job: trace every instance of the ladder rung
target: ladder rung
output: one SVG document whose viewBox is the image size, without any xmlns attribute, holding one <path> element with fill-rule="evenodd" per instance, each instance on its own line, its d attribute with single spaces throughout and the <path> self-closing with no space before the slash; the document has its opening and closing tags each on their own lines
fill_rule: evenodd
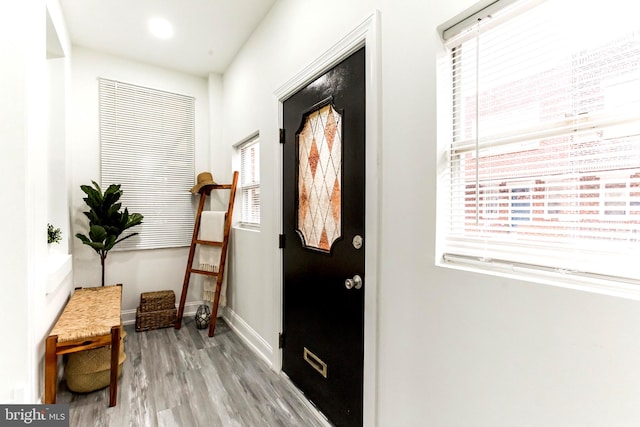
<svg viewBox="0 0 640 427">
<path fill-rule="evenodd" d="M 211 276 L 218 276 L 219 273 L 205 270 L 195 269 L 190 269 L 191 272 L 194 273 L 206 275 Z"/>
<path fill-rule="evenodd" d="M 220 248 L 223 244 L 223 242 L 210 241 L 202 240 L 196 240 L 195 239 L 194 244 L 200 244 L 210 246 L 220 246 Z"/>
</svg>

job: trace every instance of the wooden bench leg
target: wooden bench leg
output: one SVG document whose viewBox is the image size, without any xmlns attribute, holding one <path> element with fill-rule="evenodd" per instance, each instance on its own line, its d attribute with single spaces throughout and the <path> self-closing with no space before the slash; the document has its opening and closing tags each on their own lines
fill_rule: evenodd
<svg viewBox="0 0 640 427">
<path fill-rule="evenodd" d="M 45 404 L 54 404 L 56 401 L 57 375 L 58 366 L 57 365 L 57 335 L 48 336 L 46 340 L 45 359 Z"/>
<path fill-rule="evenodd" d="M 110 394 L 109 407 L 116 406 L 117 400 L 117 389 L 120 346 L 120 326 L 113 326 L 111 329 L 111 352 L 110 375 Z"/>
</svg>

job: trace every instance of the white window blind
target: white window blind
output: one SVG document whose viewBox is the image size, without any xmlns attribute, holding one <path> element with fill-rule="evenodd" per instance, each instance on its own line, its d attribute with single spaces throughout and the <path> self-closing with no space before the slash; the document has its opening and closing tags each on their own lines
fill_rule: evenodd
<svg viewBox="0 0 640 427">
<path fill-rule="evenodd" d="M 145 249 L 189 246 L 193 232 L 194 218 L 190 189 L 193 184 L 195 139 L 194 97 L 192 97 L 105 79 L 99 79 L 100 110 L 99 114 L 101 151 L 101 185 L 105 188 L 110 184 L 120 184 L 123 191 L 121 202 L 131 212 L 141 213 L 144 217 L 143 224 L 129 230 L 140 234 L 124 241 L 113 249 L 119 250 L 130 249 Z"/>
<path fill-rule="evenodd" d="M 635 265 L 640 254 L 640 27 L 623 4 L 615 0 L 606 3 L 606 19 L 603 15 L 603 5 L 597 2 L 581 2 L 577 8 L 574 2 L 548 0 L 544 2 L 510 1 L 508 7 L 492 11 L 492 16 L 478 16 L 474 23 L 447 39 L 451 88 L 451 139 L 448 145 L 445 184 L 450 200 L 444 244 L 444 258 L 463 257 L 483 262 L 495 260 L 541 266 L 559 270 L 640 279 L 640 270 Z"/>
<path fill-rule="evenodd" d="M 240 167 L 240 174 L 242 203 L 241 224 L 250 225 L 256 226 L 260 224 L 260 148 L 258 136 L 257 136 L 239 145 L 241 166 Z"/>
</svg>

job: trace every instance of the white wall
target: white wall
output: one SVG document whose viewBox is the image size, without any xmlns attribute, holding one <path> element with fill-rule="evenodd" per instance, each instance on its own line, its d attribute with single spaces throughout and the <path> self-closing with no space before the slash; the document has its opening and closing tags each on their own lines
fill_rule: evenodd
<svg viewBox="0 0 640 427">
<path fill-rule="evenodd" d="M 27 252 L 32 246 L 25 236 L 32 225 L 28 221 L 27 149 L 29 142 L 29 132 L 27 128 L 28 104 L 26 93 L 28 82 L 27 72 L 30 63 L 39 52 L 37 36 L 29 37 L 29 32 L 36 27 L 34 21 L 38 15 L 34 9 L 21 4 L 11 14 L 5 13 L 0 16 L 0 49 L 3 53 L 0 59 L 3 76 L 0 85 L 0 138 L 3 142 L 3 154 L 0 158 L 0 175 L 5 184 L 2 188 L 3 199 L 12 201 L 10 208 L 2 209 L 0 222 L 2 231 L 0 269 L 3 274 L 3 297 L 0 301 L 0 322 L 7 326 L 1 335 L 4 342 L 10 343 L 13 350 L 0 353 L 0 362 L 2 366 L 2 380 L 0 384 L 0 402 L 20 401 L 19 388 L 27 386 L 29 369 L 25 355 L 29 354 L 29 332 L 27 322 L 16 322 L 15 319 L 26 319 L 25 312 L 28 308 L 28 263 Z"/>
<path fill-rule="evenodd" d="M 195 135 L 196 139 L 196 173 L 208 170 L 210 161 L 209 104 L 207 79 L 146 65 L 78 47 L 74 47 L 72 62 L 72 104 L 70 113 L 72 118 L 69 134 L 72 150 L 72 193 L 71 202 L 73 234 L 87 231 L 88 223 L 82 212 L 86 209 L 80 185 L 90 184 L 92 179 L 100 182 L 98 102 L 98 76 L 187 95 L 195 97 L 196 121 Z M 135 309 L 139 304 L 140 292 L 174 289 L 177 300 L 180 296 L 188 255 L 188 248 L 181 248 L 135 251 L 111 251 L 106 260 L 105 284 L 123 283 L 123 320 L 130 323 L 135 317 Z M 101 273 L 99 256 L 91 249 L 73 237 L 74 277 L 75 286 L 99 286 Z M 201 289 L 198 281 L 190 286 L 187 302 L 202 301 Z M 194 207 L 198 203 L 194 196 Z"/>
<path fill-rule="evenodd" d="M 231 309 L 274 348 L 278 329 L 271 321 L 279 303 L 274 300 L 274 275 L 279 219 L 279 145 L 277 141 L 278 112 L 274 91 L 322 53 L 375 9 L 381 12 L 382 136 L 379 173 L 381 177 L 379 250 L 377 386 L 375 402 L 367 401 L 379 426 L 625 426 L 636 426 L 640 413 L 637 397 L 640 392 L 640 339 L 640 303 L 619 298 L 436 267 L 434 263 L 436 230 L 436 56 L 440 49 L 436 27 L 474 4 L 474 0 L 429 1 L 355 0 L 351 1 L 327 0 L 319 7 L 315 1 L 279 0 L 224 75 L 224 142 L 228 147 L 258 129 L 261 135 L 262 226 L 259 234 L 236 229 L 234 242 Z M 370 409 L 366 421 L 374 424 Z"/>
<path fill-rule="evenodd" d="M 48 78 L 46 18 L 48 9 L 53 23 L 60 36 L 59 48 L 66 53 L 70 47 L 63 20 L 56 0 L 13 3 L 11 11 L 0 16 L 0 49 L 3 53 L 0 61 L 3 77 L 0 89 L 0 138 L 3 142 L 3 151 L 0 162 L 0 172 L 4 185 L 1 193 L 7 203 L 1 214 L 2 234 L 0 269 L 2 273 L 3 297 L 0 301 L 0 320 L 5 327 L 1 336 L 6 345 L 0 356 L 0 402 L 15 403 L 37 402 L 41 396 L 43 368 L 44 338 L 66 298 L 64 286 L 58 287 L 58 292 L 47 295 L 47 246 L 45 234 L 49 204 L 48 171 L 51 167 L 48 155 L 48 97 L 50 82 Z M 58 63 L 58 72 L 64 74 L 67 63 Z M 63 135 L 59 140 L 58 148 L 64 152 L 65 141 Z M 56 134 L 64 133 L 64 123 L 60 123 Z M 63 179 L 60 190 L 64 194 L 66 190 Z M 63 282 L 68 278 L 60 277 Z"/>
</svg>

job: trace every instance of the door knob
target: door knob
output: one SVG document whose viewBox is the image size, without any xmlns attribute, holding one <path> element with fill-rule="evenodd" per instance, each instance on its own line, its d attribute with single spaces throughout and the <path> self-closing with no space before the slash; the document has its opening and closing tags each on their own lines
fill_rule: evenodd
<svg viewBox="0 0 640 427">
<path fill-rule="evenodd" d="M 345 280 L 345 287 L 348 289 L 353 289 L 351 288 L 359 289 L 362 287 L 363 281 L 362 283 L 362 278 L 358 275 L 354 275 L 354 277 L 353 278 L 349 278 Z"/>
</svg>

